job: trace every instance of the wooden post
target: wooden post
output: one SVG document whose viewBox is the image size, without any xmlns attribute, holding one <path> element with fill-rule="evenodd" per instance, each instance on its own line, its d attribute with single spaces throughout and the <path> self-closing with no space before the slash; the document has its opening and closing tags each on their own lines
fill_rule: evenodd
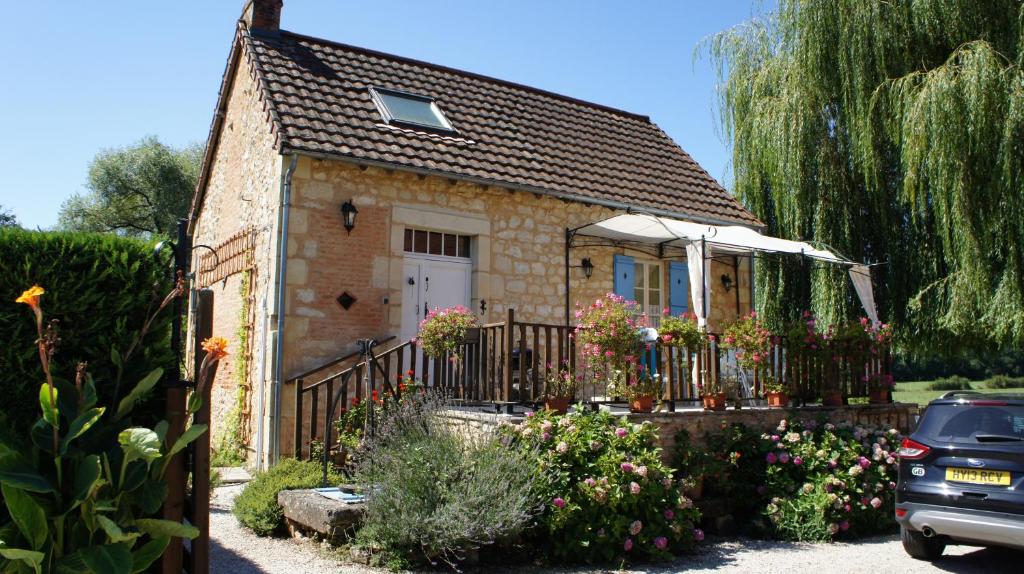
<svg viewBox="0 0 1024 574">
<path fill-rule="evenodd" d="M 183 313 L 182 294 L 174 298 L 172 307 L 173 319 L 171 341 L 171 347 L 176 356 L 168 380 L 165 409 L 169 427 L 165 438 L 167 444 L 173 445 L 184 431 L 186 410 L 186 391 L 180 370 L 182 361 L 181 318 Z M 175 522 L 182 522 L 184 507 L 185 465 L 184 453 L 178 453 L 169 461 L 164 477 L 168 490 L 167 496 L 164 502 L 162 515 L 164 519 Z M 187 220 L 181 218 L 177 224 L 177 240 L 174 251 L 174 280 L 183 279 L 189 270 L 189 262 L 191 250 L 191 239 L 187 232 Z M 161 571 L 165 574 L 181 574 L 183 561 L 183 546 L 182 539 L 176 537 L 171 539 L 161 559 Z"/>
<path fill-rule="evenodd" d="M 198 537 L 191 541 L 190 574 L 209 574 L 210 540 L 210 456 L 211 433 L 209 429 L 193 443 L 192 487 L 190 520 L 200 533 Z M 213 335 L 213 320 L 214 294 L 212 290 L 202 289 L 197 292 L 198 298 L 197 320 L 194 345 L 197 361 L 201 362 L 201 357 L 204 353 L 200 343 Z M 211 419 L 211 393 L 217 365 L 215 363 L 209 372 L 207 381 L 195 381 L 203 386 L 201 390 L 202 406 L 193 416 L 193 425 L 202 424 L 209 426 Z"/>
<path fill-rule="evenodd" d="M 293 415 L 294 425 L 293 442 L 294 446 L 293 455 L 296 459 L 301 459 L 302 438 L 301 436 L 303 420 L 303 393 L 304 379 L 295 379 L 293 392 L 294 400 Z"/>
<path fill-rule="evenodd" d="M 504 386 L 503 397 L 505 401 L 511 401 L 513 389 L 513 368 L 512 351 L 514 344 L 514 324 L 515 320 L 514 313 L 514 309 L 509 308 L 505 328 L 505 332 L 504 351 L 503 355 L 504 361 Z"/>
</svg>

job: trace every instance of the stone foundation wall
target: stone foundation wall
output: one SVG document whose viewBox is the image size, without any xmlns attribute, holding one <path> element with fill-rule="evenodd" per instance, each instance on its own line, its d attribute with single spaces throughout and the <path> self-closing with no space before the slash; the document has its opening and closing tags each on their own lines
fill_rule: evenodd
<svg viewBox="0 0 1024 574">
<path fill-rule="evenodd" d="M 718 432 L 734 424 L 743 424 L 749 428 L 766 432 L 776 428 L 781 420 L 812 420 L 837 424 L 843 422 L 855 424 L 878 426 L 887 425 L 898 429 L 902 433 L 909 433 L 916 425 L 918 405 L 898 403 L 890 405 L 853 405 L 841 407 L 827 407 L 813 406 L 796 409 L 782 409 L 755 407 L 717 412 L 692 409 L 669 413 L 623 413 L 624 417 L 631 423 L 639 424 L 650 422 L 657 427 L 658 445 L 662 450 L 662 459 L 670 464 L 674 455 L 675 438 L 679 431 L 686 430 L 690 435 L 692 445 L 703 446 L 706 434 Z M 510 415 L 452 410 L 445 414 L 446 419 L 465 433 L 478 435 L 492 431 L 502 422 L 517 424 L 525 419 L 523 415 Z"/>
</svg>

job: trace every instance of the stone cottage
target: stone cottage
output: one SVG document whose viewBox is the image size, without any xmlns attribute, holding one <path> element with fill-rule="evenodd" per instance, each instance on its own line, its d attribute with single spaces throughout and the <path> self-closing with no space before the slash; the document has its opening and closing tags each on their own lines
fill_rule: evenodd
<svg viewBox="0 0 1024 574">
<path fill-rule="evenodd" d="M 398 341 L 414 336 L 425 309 L 461 304 L 478 313 L 481 322 L 499 321 L 511 307 L 524 320 L 566 324 L 566 231 L 631 210 L 701 223 L 760 227 L 761 223 L 647 117 L 481 75 L 280 30 L 281 0 L 250 0 L 237 24 L 188 224 L 194 242 L 213 249 L 197 251 L 193 265 L 198 285 L 215 291 L 214 331 L 232 341 L 231 356 L 221 365 L 214 387 L 214 437 L 221 433 L 232 409 L 240 416 L 239 434 L 261 465 L 288 453 L 281 436 L 290 423 L 285 380 L 352 350 L 359 338 L 395 336 Z M 588 301 L 613 290 L 637 300 L 655 317 L 666 307 L 677 313 L 690 307 L 685 256 L 636 252 L 620 245 L 573 248 L 569 284 L 572 301 Z M 730 287 L 713 292 L 709 321 L 712 327 L 752 307 L 751 261 L 743 256 L 714 261 L 710 275 Z"/>
</svg>

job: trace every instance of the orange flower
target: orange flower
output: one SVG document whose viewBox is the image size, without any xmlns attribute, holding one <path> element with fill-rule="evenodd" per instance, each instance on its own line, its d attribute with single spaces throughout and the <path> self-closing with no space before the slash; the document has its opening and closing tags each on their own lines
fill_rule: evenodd
<svg viewBox="0 0 1024 574">
<path fill-rule="evenodd" d="M 228 355 L 227 348 L 228 342 L 225 338 L 219 337 L 212 337 L 202 341 L 202 347 L 213 360 L 218 360 Z"/>
<path fill-rule="evenodd" d="M 39 297 L 45 293 L 44 289 L 37 285 L 36 285 L 23 292 L 21 296 L 16 299 L 16 303 L 22 303 L 27 304 L 34 308 L 38 307 Z"/>
</svg>

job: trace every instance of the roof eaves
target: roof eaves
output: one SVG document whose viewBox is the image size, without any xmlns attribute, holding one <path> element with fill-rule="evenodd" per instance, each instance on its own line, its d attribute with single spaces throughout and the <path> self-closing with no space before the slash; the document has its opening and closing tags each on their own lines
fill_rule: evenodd
<svg viewBox="0 0 1024 574">
<path fill-rule="evenodd" d="M 269 96 L 259 63 L 251 48 L 249 31 L 243 20 L 238 20 L 236 33 L 232 43 L 218 95 L 213 118 L 208 136 L 198 181 L 194 192 L 188 217 L 188 234 L 193 233 L 195 224 L 201 212 L 210 175 L 218 146 L 229 99 L 237 72 L 239 63 L 243 53 L 255 77 L 258 89 L 258 95 L 271 119 L 270 128 L 275 136 L 275 147 L 280 148 L 282 144 L 282 133 L 281 122 Z"/>
</svg>

